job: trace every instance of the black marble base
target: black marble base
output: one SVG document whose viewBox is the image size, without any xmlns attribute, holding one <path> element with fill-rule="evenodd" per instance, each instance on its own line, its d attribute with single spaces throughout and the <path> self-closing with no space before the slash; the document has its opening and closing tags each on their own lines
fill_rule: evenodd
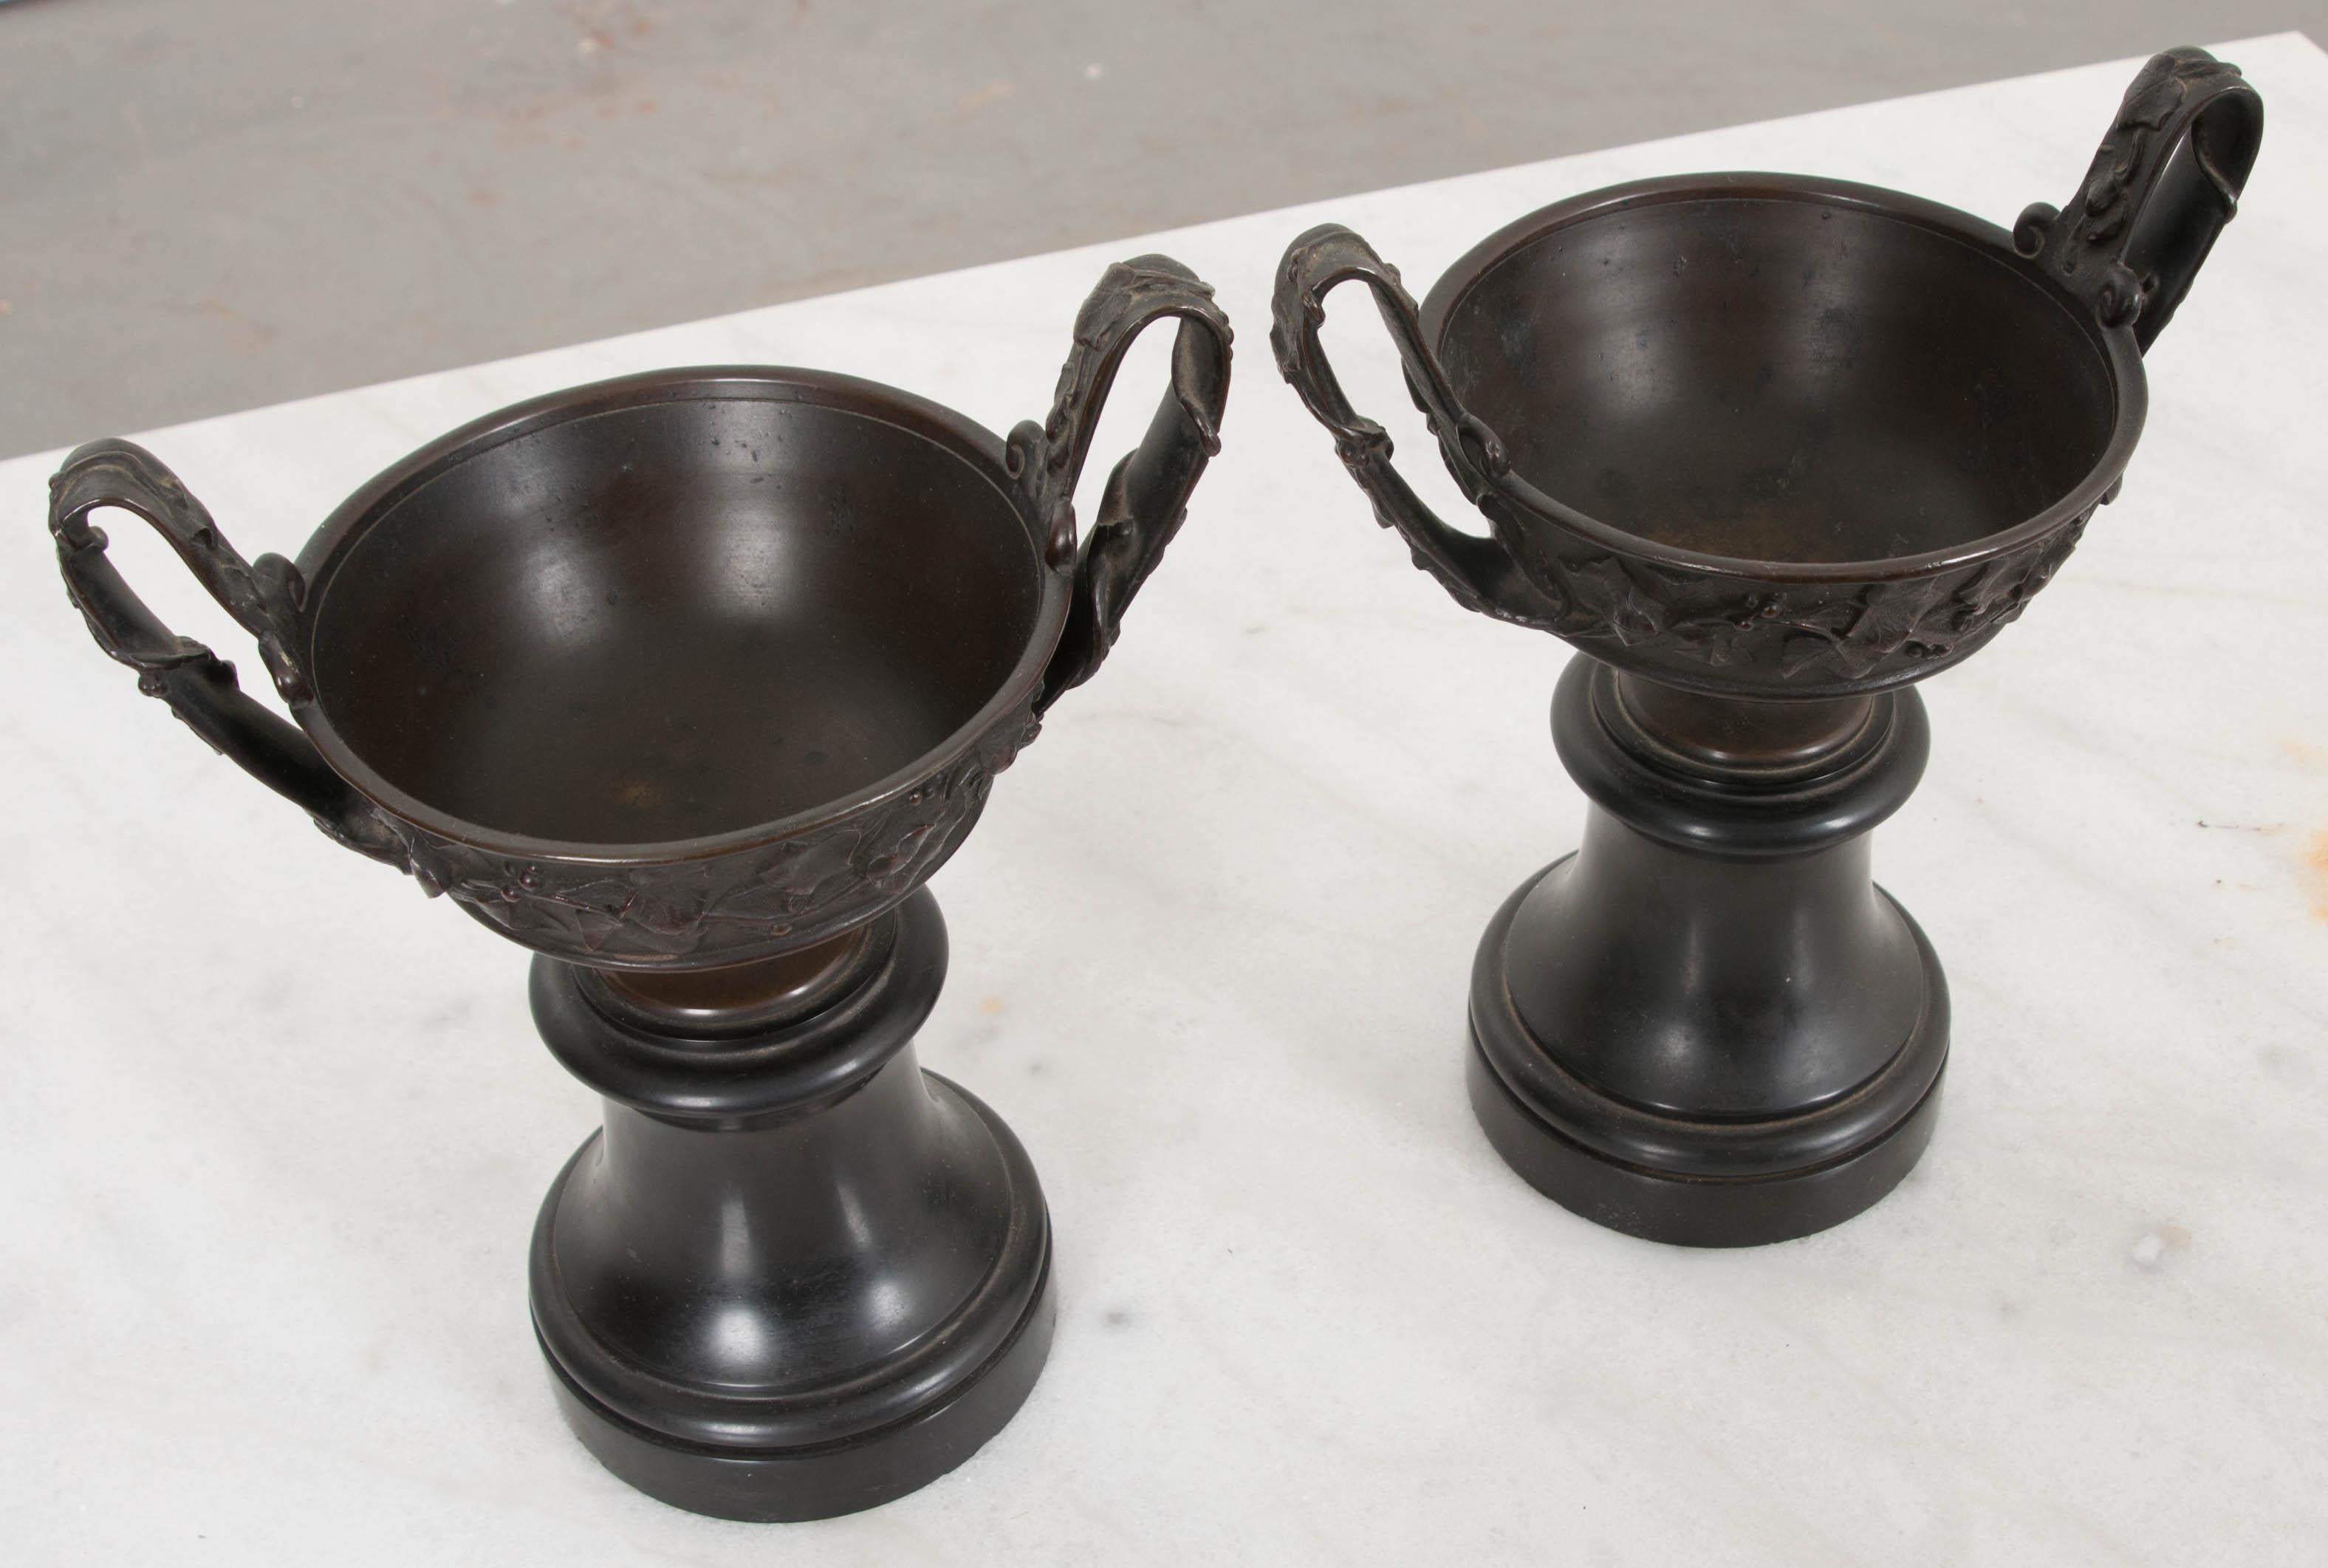
<svg viewBox="0 0 2328 1568">
<path fill-rule="evenodd" d="M 1650 1239 L 1694 1245 L 1747 1245 L 1805 1235 L 1854 1216 L 1892 1189 L 1929 1141 L 1948 1045 L 1948 992 L 1937 956 L 1912 918 L 1871 879 L 1868 831 L 1908 798 L 1922 771 L 1929 741 L 1920 701 L 1911 690 L 1817 706 L 1736 702 L 1647 689 L 1582 658 L 1563 676 L 1553 719 L 1563 760 L 1591 801 L 1582 849 L 1530 878 L 1497 911 L 1479 945 L 1470 990 L 1470 1094 L 1476 1115 L 1504 1160 L 1540 1190 L 1600 1224 Z"/>
<path fill-rule="evenodd" d="M 789 1014 L 740 1005 L 684 1012 L 552 960 L 536 961 L 536 1021 L 562 1062 L 606 1096 L 605 1127 L 583 1145 L 552 1186 L 535 1230 L 530 1272 L 533 1319 L 569 1425 L 607 1469 L 650 1495 L 694 1512 L 749 1520 L 802 1520 L 863 1510 L 911 1491 L 960 1464 L 1009 1421 L 1030 1390 L 1048 1352 L 1053 1317 L 1048 1216 L 1032 1165 L 1008 1127 L 973 1095 L 917 1066 L 910 1040 L 942 986 L 946 946 L 935 901 L 924 890 L 833 956 Z"/>
</svg>

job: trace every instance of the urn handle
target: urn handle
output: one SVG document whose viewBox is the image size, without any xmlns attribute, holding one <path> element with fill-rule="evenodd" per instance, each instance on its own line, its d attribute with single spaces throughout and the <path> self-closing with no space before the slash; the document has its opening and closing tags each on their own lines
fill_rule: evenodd
<svg viewBox="0 0 2328 1568">
<path fill-rule="evenodd" d="M 1075 568 L 1068 617 L 1036 701 L 1037 713 L 1094 672 L 1117 639 L 1121 616 L 1182 523 L 1188 498 L 1219 445 L 1219 430 L 1229 383 L 1232 331 L 1209 286 L 1177 260 L 1153 253 L 1111 265 L 1080 310 L 1052 409 L 1043 425 L 1022 421 L 1008 439 L 1008 462 L 1022 497 L 1045 529 L 1047 559 L 1054 569 Z M 1142 329 L 1164 315 L 1180 317 L 1168 388 L 1141 441 L 1111 473 L 1078 556 L 1073 507 L 1074 492 L 1122 358 Z"/>
<path fill-rule="evenodd" d="M 199 580 L 236 621 L 257 638 L 262 661 L 285 700 L 302 703 L 312 694 L 297 659 L 297 615 L 305 587 L 293 563 L 275 554 L 248 563 L 220 532 L 209 513 L 169 469 L 139 446 L 117 439 L 90 443 L 74 451 L 51 482 L 50 529 L 55 539 L 67 592 L 101 649 L 137 671 L 140 690 L 164 700 L 179 718 L 221 753 L 310 813 L 323 831 L 344 845 L 392 864 L 405 864 L 401 846 L 380 812 L 329 767 L 305 734 L 240 690 L 233 666 L 200 642 L 170 632 L 129 587 L 107 556 L 108 536 L 88 520 L 97 507 L 120 507 L 144 519 L 167 540 Z"/>
<path fill-rule="evenodd" d="M 1341 462 L 1371 499 L 1377 521 L 1403 536 L 1418 566 L 1432 574 L 1464 607 L 1524 625 L 1544 625 L 1554 612 L 1499 540 L 1466 533 L 1446 524 L 1416 494 L 1392 465 L 1393 443 L 1384 427 L 1355 411 L 1328 361 L 1319 336 L 1326 295 L 1354 278 L 1366 284 L 1403 361 L 1410 394 L 1441 441 L 1450 471 L 1475 503 L 1494 492 L 1493 481 L 1508 471 L 1508 459 L 1495 432 L 1464 410 L 1424 341 L 1417 307 L 1395 272 L 1360 236 L 1340 225 L 1326 223 L 1298 237 L 1281 260 L 1275 286 L 1272 339 L 1279 368 L 1315 418 L 1332 433 Z"/>
<path fill-rule="evenodd" d="M 2133 326 L 2137 344 L 2145 352 L 2171 319 L 2223 227 L 2230 221 L 2259 147 L 2264 116 L 2260 97 L 2237 68 L 2196 47 L 2179 47 L 2154 56 L 2133 81 L 2078 193 L 2064 211 L 2042 202 L 2024 210 L 2014 228 L 2014 244 L 2088 299 L 2104 327 Z"/>
</svg>

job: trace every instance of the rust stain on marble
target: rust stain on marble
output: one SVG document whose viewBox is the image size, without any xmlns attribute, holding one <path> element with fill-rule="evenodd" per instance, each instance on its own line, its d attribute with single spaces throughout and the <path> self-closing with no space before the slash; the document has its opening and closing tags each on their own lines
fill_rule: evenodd
<svg viewBox="0 0 2328 1568">
<path fill-rule="evenodd" d="M 2145 1270 L 2158 1270 L 2168 1255 L 2190 1250 L 2193 1238 L 2192 1230 L 2181 1223 L 2169 1219 L 2159 1223 L 2138 1238 L 2130 1250 L 2130 1257 L 2136 1265 Z"/>
</svg>

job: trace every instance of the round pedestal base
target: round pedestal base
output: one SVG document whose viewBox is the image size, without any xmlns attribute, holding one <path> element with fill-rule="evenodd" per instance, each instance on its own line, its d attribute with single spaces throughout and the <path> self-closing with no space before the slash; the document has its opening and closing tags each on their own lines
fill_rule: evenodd
<svg viewBox="0 0 2328 1568">
<path fill-rule="evenodd" d="M 562 1414 L 576 1436 L 607 1469 L 635 1488 L 674 1507 L 707 1516 L 754 1522 L 803 1521 L 861 1511 L 903 1497 L 957 1468 L 1006 1425 L 1028 1396 L 1048 1356 L 1055 1316 L 1047 1223 L 1037 1194 L 1026 1223 L 1041 1230 L 1045 1243 L 1032 1257 L 1033 1279 L 981 1294 L 981 1300 L 1024 1300 L 1024 1310 L 991 1357 L 953 1380 L 913 1391 L 903 1385 L 927 1376 L 918 1358 L 904 1358 L 891 1369 L 870 1367 L 833 1412 L 835 1429 L 846 1431 L 851 1412 L 910 1395 L 906 1413 L 874 1429 L 778 1448 L 728 1448 L 674 1441 L 617 1415 L 593 1395 L 542 1342 Z M 955 1101 L 995 1134 L 997 1143 L 1016 1152 L 1015 1138 L 976 1098 L 935 1075 L 925 1074 L 931 1094 Z M 535 1242 L 537 1281 L 552 1224 L 569 1175 L 598 1142 L 595 1135 L 561 1173 L 545 1202 Z M 685 1403 L 694 1404 L 713 1390 L 687 1390 Z M 748 1422 L 754 1411 L 740 1401 L 738 1415 Z"/>
<path fill-rule="evenodd" d="M 1516 913 L 1541 877 L 1523 885 L 1497 913 L 1483 937 L 1472 981 L 1468 1081 L 1475 1117 L 1504 1161 L 1537 1190 L 1597 1224 L 1646 1239 L 1694 1246 L 1749 1246 L 1808 1235 L 1850 1218 L 1883 1198 L 1916 1163 L 1933 1132 L 1948 1047 L 1948 1011 L 1945 981 L 1935 953 L 1910 918 L 1877 890 L 1910 932 L 1922 971 L 1923 1001 L 1909 1036 L 1874 1076 L 1844 1095 L 1795 1113 L 1760 1119 L 1703 1120 L 1653 1111 L 1608 1094 L 1563 1067 L 1556 1044 L 1537 1038 L 1511 1003 L 1509 938 Z"/>
<path fill-rule="evenodd" d="M 596 1458 L 623 1480 L 676 1507 L 744 1521 L 803 1520 L 858 1512 L 905 1495 L 961 1464 L 1014 1416 L 1043 1367 L 1052 1336 L 1051 1225 L 1033 1164 L 1003 1121 L 969 1092 L 919 1068 L 912 1041 L 943 987 L 946 953 L 943 922 L 925 888 L 856 938 L 744 972 L 637 981 L 538 959 L 531 989 L 537 1027 L 562 1064 L 605 1096 L 605 1125 L 565 1164 L 540 1210 L 529 1258 L 531 1319 L 569 1426 Z"/>
</svg>

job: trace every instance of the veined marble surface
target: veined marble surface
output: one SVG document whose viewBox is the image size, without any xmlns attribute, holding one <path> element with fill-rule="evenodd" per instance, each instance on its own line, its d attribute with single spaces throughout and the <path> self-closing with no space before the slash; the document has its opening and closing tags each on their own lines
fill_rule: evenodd
<svg viewBox="0 0 2328 1568">
<path fill-rule="evenodd" d="M 1464 986 L 1478 931 L 1509 887 L 1575 841 L 1583 804 L 1553 756 L 1544 714 L 1564 645 L 1460 613 L 1385 534 L 1269 361 L 1267 288 L 1285 241 L 1327 217 L 1356 226 L 1421 288 L 1475 239 L 1528 209 L 1601 183 L 1691 168 L 1798 168 L 1901 187 L 2008 223 L 2031 199 L 2068 200 L 2137 63 L 2132 60 L 1374 193 L 710 321 L 193 424 L 148 436 L 245 553 L 291 551 L 361 478 L 437 432 L 524 395 L 625 371 L 693 361 L 815 363 L 920 390 L 1000 429 L 1046 408 L 1075 305 L 1109 258 L 1163 248 L 1216 283 L 1242 334 L 1223 453 L 1100 677 L 1064 700 L 935 887 L 953 931 L 953 976 L 921 1050 L 1007 1115 L 1039 1164 L 1056 1217 L 1062 1306 L 1055 1355 L 1018 1419 L 957 1473 L 876 1513 L 806 1526 L 741 1526 L 673 1512 L 606 1476 L 562 1428 L 526 1319 L 523 1253 L 539 1198 L 597 1111 L 532 1035 L 520 952 L 323 837 L 186 733 L 95 650 L 62 596 L 42 520 L 52 453 L 0 465 L 6 897 L 0 912 L 0 1559 L 12 1563 L 2318 1563 L 2328 1542 L 2328 58 L 2295 35 L 2222 46 L 2265 94 L 2269 129 L 2242 211 L 2152 357 L 2151 420 L 2125 490 L 2033 612 L 1966 667 L 1928 684 L 1936 748 L 1921 791 L 1876 837 L 1879 873 L 1934 939 L 1954 987 L 1954 1052 L 1938 1136 L 1920 1169 L 1873 1212 L 1816 1238 L 1736 1253 L 1667 1249 L 1599 1230 L 1526 1189 L 1473 1127 L 1460 1076 Z M 1328 346 L 1432 500 L 1455 503 L 1361 293 L 1339 294 Z M 117 527 L 124 568 L 164 617 L 258 672 L 249 645 L 147 532 Z M 1129 446 L 1161 384 L 1160 340 L 1129 364 L 1098 453 Z"/>
</svg>

